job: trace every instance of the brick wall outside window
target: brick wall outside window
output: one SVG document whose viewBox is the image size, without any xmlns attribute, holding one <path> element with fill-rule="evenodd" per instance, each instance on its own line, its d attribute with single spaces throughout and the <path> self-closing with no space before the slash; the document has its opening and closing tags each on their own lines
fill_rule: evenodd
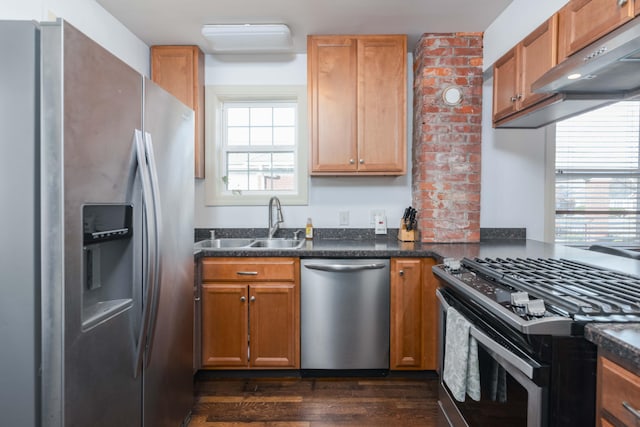
<svg viewBox="0 0 640 427">
<path fill-rule="evenodd" d="M 419 227 L 422 242 L 478 242 L 480 238 L 480 186 L 482 91 L 482 33 L 440 33 L 435 34 L 424 34 L 417 45 L 414 57 L 414 118 L 412 188 L 413 203 L 419 213 Z M 458 86 L 463 92 L 462 102 L 455 106 L 446 105 L 442 98 L 443 89 L 451 85 Z"/>
</svg>

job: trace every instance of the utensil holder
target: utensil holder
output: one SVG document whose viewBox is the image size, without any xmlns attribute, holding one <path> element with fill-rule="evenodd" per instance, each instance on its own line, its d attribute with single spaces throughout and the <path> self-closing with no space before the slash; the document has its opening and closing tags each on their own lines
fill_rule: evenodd
<svg viewBox="0 0 640 427">
<path fill-rule="evenodd" d="M 401 219 L 398 234 L 398 240 L 405 242 L 415 242 L 417 237 L 417 234 L 415 229 L 409 230 L 406 229 L 406 226 L 403 219 L 402 221 Z"/>
</svg>

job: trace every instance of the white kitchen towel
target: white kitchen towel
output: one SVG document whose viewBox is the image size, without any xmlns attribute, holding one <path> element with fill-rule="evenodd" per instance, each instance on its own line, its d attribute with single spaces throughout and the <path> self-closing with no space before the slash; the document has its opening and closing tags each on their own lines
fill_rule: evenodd
<svg viewBox="0 0 640 427">
<path fill-rule="evenodd" d="M 454 308 L 450 307 L 447 309 L 446 332 L 446 338 L 444 360 L 443 379 L 451 391 L 454 398 L 458 401 L 463 402 L 467 393 L 473 400 L 480 401 L 480 383 L 479 366 L 477 348 L 477 343 L 474 337 L 470 336 L 470 323 L 459 313 Z"/>
<path fill-rule="evenodd" d="M 507 400 L 507 394 L 506 371 L 495 359 L 492 359 L 491 374 L 489 389 L 489 397 L 492 401 L 496 401 L 504 404 Z"/>
</svg>

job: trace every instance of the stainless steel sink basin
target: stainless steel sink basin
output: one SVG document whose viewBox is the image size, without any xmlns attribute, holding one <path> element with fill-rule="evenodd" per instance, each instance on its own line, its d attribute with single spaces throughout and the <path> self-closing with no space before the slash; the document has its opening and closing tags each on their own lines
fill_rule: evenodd
<svg viewBox="0 0 640 427">
<path fill-rule="evenodd" d="M 195 243 L 195 249 L 251 249 L 296 249 L 302 247 L 304 243 L 304 239 L 276 238 L 269 239 L 265 238 L 256 239 L 252 238 L 217 238 L 219 239 L 205 240 Z"/>
<path fill-rule="evenodd" d="M 195 246 L 197 248 L 216 248 L 220 249 L 237 248 L 248 247 L 255 240 L 248 238 L 217 238 L 219 239 L 208 240 L 204 240 L 196 243 Z"/>
<path fill-rule="evenodd" d="M 299 248 L 304 244 L 304 240 L 300 239 L 272 238 L 274 239 L 256 239 L 249 247 L 256 248 Z"/>
</svg>

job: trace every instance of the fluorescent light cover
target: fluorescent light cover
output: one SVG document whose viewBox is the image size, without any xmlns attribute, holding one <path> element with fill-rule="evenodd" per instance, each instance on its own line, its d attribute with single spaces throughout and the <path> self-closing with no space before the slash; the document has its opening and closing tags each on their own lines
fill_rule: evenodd
<svg viewBox="0 0 640 427">
<path fill-rule="evenodd" d="M 283 52 L 290 51 L 292 47 L 292 42 L 289 28 L 283 24 L 227 24 L 223 25 L 214 24 L 203 26 L 202 33 L 210 42 L 213 52 L 218 53 L 250 53 Z"/>
</svg>

